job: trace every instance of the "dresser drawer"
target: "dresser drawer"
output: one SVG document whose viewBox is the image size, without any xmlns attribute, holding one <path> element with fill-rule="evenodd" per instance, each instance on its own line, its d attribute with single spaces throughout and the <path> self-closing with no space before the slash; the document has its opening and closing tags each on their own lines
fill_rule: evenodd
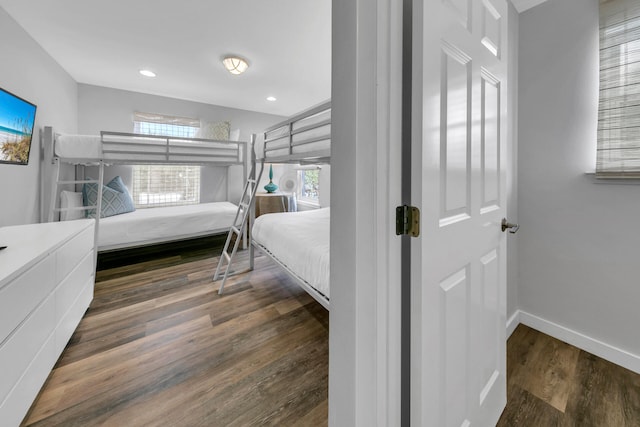
<svg viewBox="0 0 640 427">
<path fill-rule="evenodd" d="M 86 229 L 56 251 L 56 283 L 60 283 L 79 263 L 85 255 L 93 249 L 94 228 L 91 227 Z"/>
<path fill-rule="evenodd" d="M 0 290 L 0 343 L 2 343 L 11 333 L 27 316 L 38 305 L 52 292 L 56 282 L 54 282 L 54 257 L 48 256 L 16 279 Z"/>
<path fill-rule="evenodd" d="M 91 252 L 86 254 L 84 258 L 80 261 L 76 267 L 65 279 L 58 287 L 55 292 L 56 308 L 56 323 L 60 322 L 62 318 L 73 305 L 84 288 L 89 281 L 94 282 L 93 275 L 94 275 L 93 266 L 93 253 Z"/>
<path fill-rule="evenodd" d="M 55 325 L 55 303 L 52 295 L 42 305 L 37 308 L 0 347 L 0 366 L 4 367 L 0 372 L 0 402 L 2 402 L 23 374 L 48 338 L 53 333 Z"/>
<path fill-rule="evenodd" d="M 92 276 L 90 279 L 86 279 L 83 289 L 81 288 L 74 302 L 58 323 L 55 332 L 55 346 L 57 354 L 62 353 L 78 325 L 83 317 L 93 298 L 94 284 Z"/>
<path fill-rule="evenodd" d="M 55 352 L 54 342 L 56 342 L 53 333 L 42 345 L 41 349 L 35 357 L 30 363 L 29 366 L 5 400 L 0 405 L 0 425 L 5 426 L 19 426 L 36 397 L 42 385 L 46 380 L 48 376 L 55 364 L 58 356 Z"/>
</svg>

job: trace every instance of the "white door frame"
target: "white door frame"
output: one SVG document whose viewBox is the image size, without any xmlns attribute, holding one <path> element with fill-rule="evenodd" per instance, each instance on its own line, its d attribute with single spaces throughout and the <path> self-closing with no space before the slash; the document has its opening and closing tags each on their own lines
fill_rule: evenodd
<svg viewBox="0 0 640 427">
<path fill-rule="evenodd" d="M 332 0 L 332 79 L 331 282 L 329 396 L 329 426 L 388 426 L 400 424 L 400 238 L 395 235 L 395 207 L 400 205 L 402 29 L 402 0 Z"/>
</svg>

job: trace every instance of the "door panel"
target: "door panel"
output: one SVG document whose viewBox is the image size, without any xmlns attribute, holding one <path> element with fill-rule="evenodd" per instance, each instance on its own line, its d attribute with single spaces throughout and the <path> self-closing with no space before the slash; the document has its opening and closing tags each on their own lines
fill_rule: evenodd
<svg viewBox="0 0 640 427">
<path fill-rule="evenodd" d="M 482 194 L 483 198 L 482 203 L 481 213 L 485 213 L 500 206 L 500 151 L 500 84 L 498 80 L 485 70 L 481 71 L 481 101 L 482 105 L 481 118 L 482 128 L 481 151 Z"/>
<path fill-rule="evenodd" d="M 443 4 L 448 7 L 449 7 L 459 21 L 465 28 L 469 28 L 470 24 L 470 14 L 471 4 L 472 0 L 442 0 Z"/>
<path fill-rule="evenodd" d="M 506 105 L 506 17 L 507 5 L 505 0 L 483 0 L 468 2 L 464 0 L 415 0 L 414 5 L 412 168 L 412 202 L 422 210 L 421 237 L 412 240 L 412 352 L 412 425 L 457 427 L 495 425 L 506 402 L 506 293 L 505 234 L 501 232 L 501 219 L 505 217 L 506 183 L 505 165 Z"/>
<path fill-rule="evenodd" d="M 440 328 L 440 334 L 447 338 L 443 340 L 441 349 L 442 353 L 441 357 L 444 364 L 439 387 L 446 397 L 447 405 L 441 408 L 445 410 L 444 417 L 447 427 L 458 427 L 467 422 L 466 416 L 469 398 L 466 385 L 468 374 L 466 363 L 460 364 L 459 360 L 466 357 L 470 351 L 468 339 L 470 333 L 469 314 L 471 303 L 469 272 L 469 268 L 466 266 L 440 282 L 440 302 L 442 306 Z"/>
<path fill-rule="evenodd" d="M 471 90 L 471 59 L 456 47 L 445 43 L 442 47 L 441 99 L 443 104 L 442 108 L 441 159 L 441 205 L 443 209 L 440 220 L 446 223 L 468 217 L 470 205 L 470 145 Z"/>
<path fill-rule="evenodd" d="M 481 43 L 495 56 L 500 57 L 502 31 L 501 20 L 501 15 L 490 0 L 482 0 L 482 36 Z"/>
</svg>

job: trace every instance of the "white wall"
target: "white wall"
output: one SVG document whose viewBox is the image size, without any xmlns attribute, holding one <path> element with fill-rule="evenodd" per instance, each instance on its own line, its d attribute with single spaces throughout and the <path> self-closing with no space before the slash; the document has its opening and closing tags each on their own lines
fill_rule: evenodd
<svg viewBox="0 0 640 427">
<path fill-rule="evenodd" d="M 598 90 L 598 0 L 550 0 L 520 15 L 519 110 L 519 197 L 518 210 L 520 225 L 518 255 L 519 278 L 518 303 L 522 310 L 565 328 L 626 351 L 639 369 L 640 342 L 637 329 L 640 322 L 640 298 L 638 250 L 640 195 L 640 185 L 602 184 L 585 175 L 585 171 L 594 170 L 595 161 Z"/>
<path fill-rule="evenodd" d="M 78 132 L 82 134 L 97 134 L 102 130 L 126 132 L 133 132 L 132 113 L 138 111 L 197 118 L 202 121 L 211 123 L 229 120 L 232 129 L 240 129 L 240 140 L 249 141 L 252 133 L 259 133 L 268 127 L 284 119 L 280 116 L 260 113 L 176 99 L 84 84 L 78 84 Z M 201 180 L 201 202 L 207 202 L 227 200 L 226 187 L 226 168 L 207 167 L 203 169 Z M 230 199 L 235 202 L 239 198 L 244 184 L 240 167 L 230 173 L 232 185 Z M 105 173 L 105 182 L 116 175 L 120 175 L 129 187 L 131 182 L 131 167 L 113 167 Z"/>
<path fill-rule="evenodd" d="M 39 164 L 41 156 L 40 149 L 40 136 L 44 125 L 52 125 L 66 132 L 77 132 L 77 84 L 4 10 L 0 7 L 0 50 L 4 59 L 0 71 L 0 87 L 5 89 L 37 105 L 36 119 L 29 162 L 27 166 L 0 164 L 0 197 L 2 209 L 0 209 L 0 226 L 15 225 L 39 222 L 39 206 L 40 184 Z"/>
</svg>

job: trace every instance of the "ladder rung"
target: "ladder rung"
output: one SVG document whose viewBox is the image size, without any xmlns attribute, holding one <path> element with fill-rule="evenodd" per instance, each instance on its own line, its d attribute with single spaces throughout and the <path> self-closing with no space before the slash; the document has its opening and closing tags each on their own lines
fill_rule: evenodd
<svg viewBox="0 0 640 427">
<path fill-rule="evenodd" d="M 225 251 L 224 253 L 223 251 L 223 254 L 226 260 L 229 262 L 231 258 L 229 254 Z"/>
<path fill-rule="evenodd" d="M 247 181 L 251 183 L 254 183 L 255 185 L 256 181 L 257 180 L 249 178 Z"/>
<path fill-rule="evenodd" d="M 238 235 L 240 235 L 241 234 L 239 230 L 236 226 L 232 226 L 231 229 L 232 231 Z"/>
</svg>

